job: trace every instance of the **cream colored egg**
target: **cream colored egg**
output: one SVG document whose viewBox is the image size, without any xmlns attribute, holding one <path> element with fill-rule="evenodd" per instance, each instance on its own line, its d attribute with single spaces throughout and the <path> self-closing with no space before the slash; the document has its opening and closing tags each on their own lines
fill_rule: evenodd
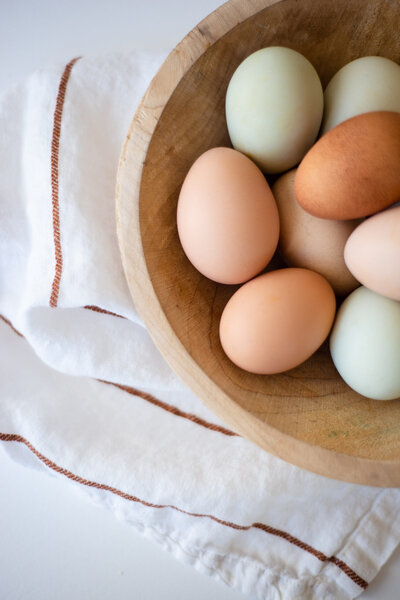
<svg viewBox="0 0 400 600">
<path fill-rule="evenodd" d="M 317 72 L 309 61 L 300 53 L 285 47 L 268 47 L 251 54 L 238 67 L 231 78 L 226 95 L 226 119 L 231 142 L 235 148 L 252 158 L 265 172 L 272 173 L 282 172 L 294 166 L 299 162 L 315 140 L 321 124 L 323 105 L 323 91 Z"/>
<path fill-rule="evenodd" d="M 400 397 L 400 303 L 377 294 L 365 287 L 360 287 L 347 297 L 339 309 L 330 339 L 330 348 L 333 361 L 339 373 L 349 386 L 362 395 L 372 399 L 381 400 L 392 400 Z"/>
<path fill-rule="evenodd" d="M 366 220 L 353 231 L 346 243 L 344 256 L 347 266 L 356 279 L 365 286 L 382 295 L 400 301 L 400 206 L 396 206 L 373 216 Z"/>
<path fill-rule="evenodd" d="M 338 71 L 331 80 L 325 90 L 324 97 L 324 113 L 322 133 L 325 133 L 343 121 L 347 119 L 362 113 L 376 111 L 389 111 L 400 112 L 400 66 L 392 60 L 377 56 L 367 56 L 355 60 L 347 64 Z"/>
</svg>

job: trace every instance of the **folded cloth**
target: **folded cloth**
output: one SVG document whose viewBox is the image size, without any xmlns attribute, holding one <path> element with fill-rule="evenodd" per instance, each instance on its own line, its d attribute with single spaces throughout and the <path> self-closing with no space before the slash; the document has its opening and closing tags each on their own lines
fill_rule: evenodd
<svg viewBox="0 0 400 600">
<path fill-rule="evenodd" d="M 119 154 L 134 110 L 162 56 L 131 52 L 125 55 L 74 59 L 65 66 L 55 66 L 36 73 L 0 98 L 0 314 L 1 357 L 0 366 L 0 446 L 17 460 L 32 467 L 33 459 L 50 473 L 69 478 L 73 484 L 184 561 L 260 599 L 347 599 L 359 596 L 400 541 L 400 491 L 347 484 L 311 474 L 275 458 L 229 430 L 176 377 L 159 354 L 137 314 L 125 282 L 116 239 L 114 195 Z"/>
</svg>

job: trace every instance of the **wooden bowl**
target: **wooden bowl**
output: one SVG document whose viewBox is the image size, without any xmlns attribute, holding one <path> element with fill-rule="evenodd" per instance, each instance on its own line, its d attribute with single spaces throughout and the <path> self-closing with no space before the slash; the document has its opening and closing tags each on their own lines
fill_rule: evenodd
<svg viewBox="0 0 400 600">
<path fill-rule="evenodd" d="M 225 123 L 224 102 L 227 85 L 238 64 L 253 51 L 269 45 L 285 45 L 304 54 L 316 68 L 324 86 L 338 69 L 351 60 L 364 55 L 380 55 L 400 61 L 400 15 L 398 3 L 388 0 L 258 0 L 231 0 L 210 15 L 191 31 L 169 56 L 151 83 L 133 119 L 121 157 L 117 190 L 117 213 L 118 235 L 125 273 L 135 303 L 155 342 L 171 366 L 205 404 L 237 432 L 266 450 L 295 465 L 337 479 L 380 486 L 400 486 L 400 401 L 380 402 L 366 399 L 351 390 L 335 371 L 326 344 L 308 361 L 290 372 L 273 376 L 256 376 L 235 367 L 223 353 L 218 336 L 219 315 L 235 288 L 214 283 L 198 273 L 184 256 L 178 239 L 176 225 L 176 205 L 181 184 L 190 166 L 200 154 L 211 147 L 230 144 Z"/>
</svg>

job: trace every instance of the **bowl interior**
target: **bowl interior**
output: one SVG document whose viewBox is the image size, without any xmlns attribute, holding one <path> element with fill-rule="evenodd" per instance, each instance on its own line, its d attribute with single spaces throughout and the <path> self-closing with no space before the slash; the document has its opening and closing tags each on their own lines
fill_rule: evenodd
<svg viewBox="0 0 400 600">
<path fill-rule="evenodd" d="M 381 0 L 319 0 L 284 0 L 266 8 L 239 24 L 208 48 L 183 77 L 165 106 L 151 139 L 142 172 L 139 210 L 141 239 L 148 272 L 156 295 L 164 313 L 177 337 L 194 360 L 213 382 L 236 403 L 259 420 L 294 438 L 315 446 L 368 459 L 393 461 L 400 459 L 400 401 L 380 402 L 365 399 L 354 392 L 341 380 L 334 367 L 326 344 L 309 360 L 290 372 L 273 376 L 258 376 L 243 371 L 232 364 L 222 351 L 218 335 L 219 320 L 222 310 L 235 287 L 215 284 L 198 273 L 184 256 L 178 239 L 176 225 L 176 206 L 180 188 L 190 166 L 201 153 L 212 147 L 230 145 L 225 122 L 224 101 L 229 79 L 240 62 L 253 51 L 269 45 L 285 45 L 304 54 L 316 68 L 324 87 L 337 70 L 352 59 L 367 55 L 380 55 L 400 61 L 400 47 L 398 3 Z"/>
</svg>

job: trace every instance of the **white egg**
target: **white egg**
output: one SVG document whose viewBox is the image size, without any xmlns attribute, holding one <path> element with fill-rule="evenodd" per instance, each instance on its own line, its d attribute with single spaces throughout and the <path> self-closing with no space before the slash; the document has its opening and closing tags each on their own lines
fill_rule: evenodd
<svg viewBox="0 0 400 600">
<path fill-rule="evenodd" d="M 350 294 L 340 307 L 330 338 L 330 349 L 333 361 L 339 373 L 349 386 L 361 395 L 378 400 L 392 400 L 400 397 L 400 303 L 377 294 L 365 287 L 360 287 Z"/>
<path fill-rule="evenodd" d="M 282 172 L 298 164 L 315 140 L 320 127 L 323 109 L 323 91 L 317 72 L 309 61 L 301 54 L 291 49 L 283 47 L 268 47 L 251 54 L 238 66 L 231 79 L 226 94 L 226 120 L 231 141 L 234 147 L 254 160 L 264 172 L 273 173 Z"/>
<path fill-rule="evenodd" d="M 337 72 L 326 87 L 324 95 L 324 113 L 322 133 L 325 133 L 340 123 L 347 119 L 362 113 L 383 110 L 387 111 L 400 112 L 400 66 L 392 60 L 377 56 L 367 56 L 355 60 L 347 64 Z"/>
</svg>

